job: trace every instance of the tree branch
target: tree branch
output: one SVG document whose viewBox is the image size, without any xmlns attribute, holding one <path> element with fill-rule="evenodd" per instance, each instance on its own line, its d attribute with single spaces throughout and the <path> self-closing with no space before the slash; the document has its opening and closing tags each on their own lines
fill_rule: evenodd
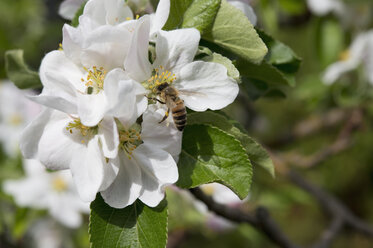
<svg viewBox="0 0 373 248">
<path fill-rule="evenodd" d="M 278 245 L 283 248 L 298 248 L 298 246 L 292 243 L 281 230 L 270 216 L 268 210 L 262 207 L 257 208 L 255 214 L 251 215 L 242 211 L 238 209 L 233 209 L 227 206 L 218 203 L 213 200 L 212 197 L 208 196 L 204 193 L 198 188 L 194 188 L 189 190 L 196 198 L 205 203 L 208 209 L 225 218 L 234 222 L 239 223 L 247 223 L 260 230 L 271 240 Z"/>
</svg>

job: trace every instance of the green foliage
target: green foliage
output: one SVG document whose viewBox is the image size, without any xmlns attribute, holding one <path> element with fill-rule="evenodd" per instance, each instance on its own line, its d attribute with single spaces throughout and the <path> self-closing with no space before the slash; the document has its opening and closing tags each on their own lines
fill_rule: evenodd
<svg viewBox="0 0 373 248">
<path fill-rule="evenodd" d="M 289 86 L 295 86 L 295 73 L 299 70 L 301 59 L 297 56 L 293 50 L 281 42 L 277 40 L 260 30 L 258 30 L 258 33 L 269 49 L 268 53 L 264 60 L 259 64 L 255 64 L 244 60 L 238 60 L 236 65 L 238 69 L 243 77 L 244 87 L 251 98 L 255 99 L 261 96 L 275 94 L 276 97 Z"/>
<path fill-rule="evenodd" d="M 275 172 L 274 169 L 274 165 L 269 155 L 265 149 L 254 140 L 250 137 L 247 134 L 239 123 L 233 120 L 229 120 L 227 117 L 222 114 L 210 111 L 200 113 L 193 113 L 188 116 L 188 124 L 209 124 L 214 126 L 235 137 L 241 144 L 245 150 L 251 162 L 255 166 L 260 166 L 270 173 L 273 177 Z"/>
<path fill-rule="evenodd" d="M 268 50 L 263 42 L 258 35 L 256 31 L 243 12 L 229 4 L 226 0 L 222 0 L 221 5 L 211 29 L 203 34 L 202 38 L 214 43 L 245 60 L 255 63 L 260 63 Z"/>
<path fill-rule="evenodd" d="M 236 67 L 233 64 L 231 60 L 225 57 L 220 54 L 216 53 L 213 53 L 209 56 L 207 56 L 201 59 L 206 62 L 212 62 L 216 63 L 221 64 L 227 68 L 227 74 L 238 82 L 240 83 L 240 74 Z"/>
<path fill-rule="evenodd" d="M 5 57 L 5 62 L 6 72 L 8 77 L 17 87 L 21 89 L 34 88 L 41 87 L 42 85 L 38 73 L 29 69 L 29 68 L 25 62 L 23 56 L 23 50 L 11 50 L 6 52 Z"/>
<path fill-rule="evenodd" d="M 99 194 L 91 205 L 90 227 L 89 231 L 92 248 L 100 247 L 101 248 L 106 247 L 110 248 L 115 247 L 142 247 L 157 248 L 166 246 L 167 238 L 167 220 L 168 216 L 167 207 L 167 202 L 164 200 L 155 208 L 148 207 L 138 200 L 132 205 L 122 209 L 118 209 L 112 208 L 106 204 Z"/>
<path fill-rule="evenodd" d="M 164 29 L 169 30 L 179 28 L 188 28 L 193 27 L 197 29 L 202 33 L 211 27 L 215 18 L 217 11 L 219 8 L 221 0 L 171 0 L 171 6 L 169 18 L 164 28 Z"/>
<path fill-rule="evenodd" d="M 71 24 L 73 27 L 77 27 L 79 24 L 79 18 L 83 13 L 86 2 L 84 2 L 75 14 L 74 18 L 72 19 Z"/>
<path fill-rule="evenodd" d="M 231 189 L 242 199 L 248 195 L 250 188 L 252 176 L 252 167 L 249 159 L 244 149 L 238 140 L 231 135 L 214 126 L 207 124 L 193 124 L 187 126 L 184 131 L 182 150 L 179 161 L 179 180 L 176 184 L 183 188 L 192 188 L 206 183 L 217 182 L 224 184 Z"/>
</svg>

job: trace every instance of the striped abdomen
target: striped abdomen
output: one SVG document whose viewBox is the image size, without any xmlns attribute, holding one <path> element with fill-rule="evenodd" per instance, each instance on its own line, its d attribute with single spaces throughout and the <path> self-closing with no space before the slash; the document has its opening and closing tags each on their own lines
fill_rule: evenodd
<svg viewBox="0 0 373 248">
<path fill-rule="evenodd" d="M 184 127 L 185 127 L 187 118 L 186 113 L 186 109 L 183 100 L 178 97 L 177 97 L 174 102 L 175 105 L 174 106 L 171 110 L 172 111 L 172 115 L 175 125 L 179 131 L 183 131 Z"/>
</svg>

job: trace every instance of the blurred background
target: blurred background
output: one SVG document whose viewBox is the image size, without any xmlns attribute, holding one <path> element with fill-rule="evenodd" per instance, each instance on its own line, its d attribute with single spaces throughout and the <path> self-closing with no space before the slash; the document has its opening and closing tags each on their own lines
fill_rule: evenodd
<svg viewBox="0 0 373 248">
<path fill-rule="evenodd" d="M 324 211 L 315 197 L 290 180 L 286 172 L 294 168 L 307 181 L 336 197 L 350 211 L 366 223 L 373 223 L 373 85 L 370 79 L 373 75 L 373 37 L 368 36 L 367 41 L 358 49 L 351 47 L 358 36 L 369 32 L 373 27 L 373 2 L 369 0 L 328 1 L 324 0 L 255 0 L 246 2 L 252 6 L 258 18 L 257 28 L 262 29 L 293 49 L 302 60 L 300 70 L 296 75 L 294 87 L 285 88 L 275 94 L 267 94 L 266 90 L 256 91 L 244 85 L 236 102 L 224 111 L 244 126 L 248 133 L 269 150 L 276 164 L 276 175 L 273 179 L 263 168 L 255 168 L 251 195 L 242 203 L 217 186 L 207 186 L 203 191 L 234 207 L 250 212 L 260 206 L 266 207 L 283 232 L 295 243 L 305 247 L 316 242 L 331 223 L 332 215 Z M 43 57 L 47 52 L 57 49 L 62 38 L 61 29 L 66 20 L 58 16 L 59 0 L 0 0 L 0 92 L 0 136 L 1 140 L 0 163 L 0 186 L 9 180 L 19 180 L 28 174 L 18 148 L 9 148 L 9 136 L 14 143 L 22 129 L 38 112 L 35 108 L 25 112 L 30 103 L 15 103 L 16 94 L 22 94 L 15 88 L 7 91 L 3 54 L 10 49 L 24 48 L 25 59 L 32 69 L 37 70 Z M 167 190 L 169 206 L 169 247 L 215 247 L 253 247 L 264 248 L 279 247 L 260 231 L 247 224 L 235 224 L 220 218 L 209 212 L 204 205 L 197 201 L 187 192 L 174 188 Z M 88 236 L 88 214 L 84 215 L 80 226 L 67 227 L 46 210 L 21 205 L 3 186 L 0 190 L 0 247 L 89 247 Z M 373 238 L 351 227 L 340 231 L 329 247 L 340 248 L 373 248 Z M 335 82 L 327 84 L 325 73 L 331 64 L 352 60 L 348 72 L 339 74 Z M 17 106 L 9 115 L 11 106 Z M 49 238 L 42 243 L 38 242 L 43 238 Z M 361 51 L 358 55 L 354 55 L 355 50 Z"/>
</svg>

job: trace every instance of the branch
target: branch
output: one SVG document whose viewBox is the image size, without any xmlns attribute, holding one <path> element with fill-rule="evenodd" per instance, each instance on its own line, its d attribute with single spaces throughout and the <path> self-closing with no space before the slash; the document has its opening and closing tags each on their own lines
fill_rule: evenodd
<svg viewBox="0 0 373 248">
<path fill-rule="evenodd" d="M 306 156 L 298 154 L 292 153 L 287 154 L 283 155 L 279 155 L 286 163 L 299 166 L 305 168 L 311 168 L 316 166 L 320 164 L 324 161 L 333 156 L 340 153 L 349 148 L 352 144 L 352 135 L 354 131 L 361 127 L 363 120 L 362 110 L 358 109 L 353 110 L 345 124 L 338 135 L 337 139 L 330 145 L 325 147 L 319 151 L 310 156 Z"/>
<path fill-rule="evenodd" d="M 251 215 L 242 211 L 238 209 L 233 209 L 227 206 L 218 203 L 213 200 L 212 197 L 208 196 L 202 192 L 199 188 L 194 188 L 189 190 L 196 198 L 205 203 L 208 209 L 225 218 L 234 222 L 239 223 L 247 223 L 260 230 L 270 239 L 281 247 L 284 248 L 299 248 L 294 244 L 293 244 L 279 228 L 275 222 L 270 216 L 268 210 L 262 207 L 257 208 L 254 215 Z"/>
<path fill-rule="evenodd" d="M 342 229 L 344 225 L 343 219 L 339 218 L 340 217 L 335 217 L 331 224 L 329 228 L 324 231 L 320 239 L 317 243 L 312 246 L 312 248 L 329 248 L 332 243 L 332 242 Z"/>
<path fill-rule="evenodd" d="M 341 202 L 338 199 L 314 185 L 311 184 L 302 178 L 299 174 L 294 171 L 289 171 L 288 176 L 291 181 L 298 186 L 307 192 L 315 198 L 323 208 L 323 209 L 336 218 L 340 218 L 344 223 L 357 231 L 362 233 L 368 236 L 373 237 L 373 227 L 362 220 L 356 216 Z"/>
</svg>

